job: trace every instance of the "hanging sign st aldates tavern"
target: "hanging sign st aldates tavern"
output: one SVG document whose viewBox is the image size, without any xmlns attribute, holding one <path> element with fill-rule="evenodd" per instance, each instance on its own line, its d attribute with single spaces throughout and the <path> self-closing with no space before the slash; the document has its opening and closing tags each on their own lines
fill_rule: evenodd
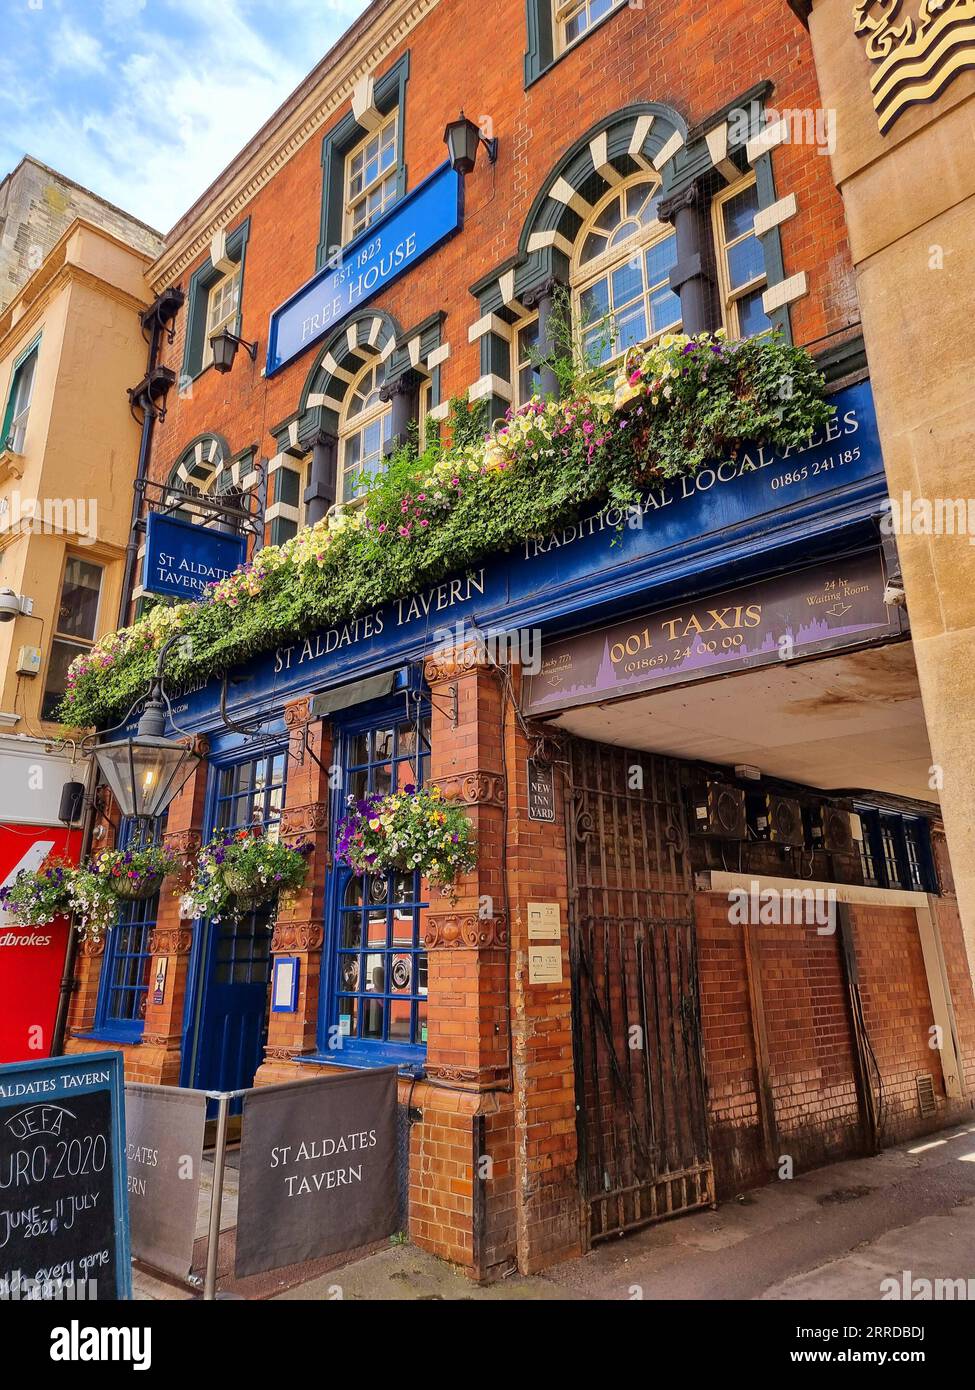
<svg viewBox="0 0 975 1390">
<path fill-rule="evenodd" d="M 270 316 L 266 376 L 274 373 L 335 328 L 343 320 L 460 227 L 460 176 L 446 163 L 395 204 L 391 212 L 342 249 L 340 260 L 332 260 Z"/>
</svg>

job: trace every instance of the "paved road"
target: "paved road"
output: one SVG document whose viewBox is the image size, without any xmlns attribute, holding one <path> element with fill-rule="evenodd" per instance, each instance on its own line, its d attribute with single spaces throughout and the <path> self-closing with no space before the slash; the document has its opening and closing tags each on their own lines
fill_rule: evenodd
<svg viewBox="0 0 975 1390">
<path fill-rule="evenodd" d="M 956 1127 L 874 1157 L 835 1164 L 755 1190 L 718 1208 L 668 1222 L 599 1247 L 583 1259 L 568 1262 L 532 1279 L 514 1276 L 486 1288 L 476 1288 L 461 1273 L 409 1245 L 395 1245 L 277 1295 L 281 1298 L 319 1300 L 342 1298 L 356 1300 L 435 1301 L 629 1300 L 637 1296 L 647 1300 L 881 1300 L 891 1277 L 901 1286 L 914 1279 L 971 1281 L 966 1291 L 975 1301 L 975 1124 Z M 189 1295 L 138 1271 L 136 1297 L 172 1299 Z"/>
<path fill-rule="evenodd" d="M 637 1296 L 657 1300 L 803 1299 L 880 1300 L 887 1288 L 881 1281 L 911 1271 L 911 1277 L 972 1280 L 970 1292 L 975 1298 L 975 1127 L 961 1126 L 869 1158 L 824 1167 L 789 1181 L 777 1182 L 710 1211 L 671 1222 L 599 1248 L 584 1260 L 557 1267 L 545 1276 L 575 1298 L 618 1299 Z"/>
</svg>

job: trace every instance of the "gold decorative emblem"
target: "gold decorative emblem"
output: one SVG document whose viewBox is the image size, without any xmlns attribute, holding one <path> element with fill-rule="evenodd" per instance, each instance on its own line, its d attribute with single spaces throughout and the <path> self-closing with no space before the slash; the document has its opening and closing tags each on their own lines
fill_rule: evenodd
<svg viewBox="0 0 975 1390">
<path fill-rule="evenodd" d="M 876 65 L 870 82 L 881 133 L 885 133 L 910 105 L 934 100 L 962 69 L 975 67 L 975 0 L 921 0 L 916 19 L 902 13 L 905 0 L 860 0 L 853 8 L 855 34 L 865 37 L 866 56 Z"/>
</svg>

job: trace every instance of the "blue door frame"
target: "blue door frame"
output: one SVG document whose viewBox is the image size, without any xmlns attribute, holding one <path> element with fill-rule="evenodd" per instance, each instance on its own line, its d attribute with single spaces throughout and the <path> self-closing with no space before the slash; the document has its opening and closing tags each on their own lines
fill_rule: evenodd
<svg viewBox="0 0 975 1390">
<path fill-rule="evenodd" d="M 187 991 L 180 1084 L 206 1090 L 239 1090 L 251 1085 L 261 1060 L 265 1043 L 270 972 L 271 906 L 243 915 L 239 921 L 199 919 L 195 925 Z M 205 840 L 224 826 L 252 824 L 251 811 L 256 809 L 264 826 L 275 825 L 284 803 L 288 744 L 282 738 L 255 750 L 253 742 L 236 737 L 222 741 L 211 761 L 204 816 Z M 231 1110 L 239 1112 L 240 1102 L 235 1102 Z"/>
</svg>

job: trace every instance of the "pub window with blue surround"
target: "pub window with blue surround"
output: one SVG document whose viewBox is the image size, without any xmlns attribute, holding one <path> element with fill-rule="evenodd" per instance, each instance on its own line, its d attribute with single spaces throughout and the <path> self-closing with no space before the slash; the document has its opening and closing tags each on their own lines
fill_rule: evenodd
<svg viewBox="0 0 975 1390">
<path fill-rule="evenodd" d="M 327 989 L 323 989 L 322 1052 L 331 1060 L 361 1066 L 394 1064 L 415 1069 L 422 1066 L 427 1044 L 428 964 L 421 937 L 421 878 L 416 871 L 361 876 L 344 866 L 334 867 L 326 900 Z M 343 778 L 332 808 L 337 822 L 355 804 L 371 793 L 383 794 L 422 784 L 429 768 L 430 746 L 429 716 L 408 719 L 400 703 L 385 714 L 346 724 L 338 735 Z"/>
<path fill-rule="evenodd" d="M 142 1036 L 152 965 L 150 937 L 156 925 L 159 903 L 158 893 L 145 899 L 120 903 L 117 920 L 107 934 L 94 1029 L 95 1036 L 121 1040 L 136 1040 Z M 164 822 L 155 822 L 149 834 L 133 817 L 122 821 L 117 839 L 117 849 L 133 849 L 147 843 L 161 843 Z"/>
</svg>

